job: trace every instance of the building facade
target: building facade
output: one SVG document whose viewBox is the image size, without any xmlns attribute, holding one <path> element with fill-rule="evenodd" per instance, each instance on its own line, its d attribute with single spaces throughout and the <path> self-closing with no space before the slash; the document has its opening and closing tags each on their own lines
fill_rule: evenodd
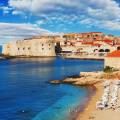
<svg viewBox="0 0 120 120">
<path fill-rule="evenodd" d="M 1 52 L 5 55 L 10 56 L 56 56 L 55 51 L 55 46 L 54 39 L 53 37 L 49 37 L 45 36 L 46 37 L 41 36 L 43 37 L 35 37 L 28 39 L 21 40 L 9 42 L 9 43 L 4 45 L 3 47 L 3 51 Z"/>
<path fill-rule="evenodd" d="M 88 42 L 92 42 L 96 40 L 102 40 L 104 36 L 105 35 L 101 32 L 88 32 L 86 33 L 75 33 L 65 34 L 64 33 L 63 38 L 65 38 L 65 40 L 69 42 L 76 41 L 81 41 Z"/>
<path fill-rule="evenodd" d="M 107 66 L 115 68 L 120 69 L 120 50 L 115 50 L 117 51 L 114 51 L 106 56 L 105 59 L 104 67 L 105 66 L 106 67 Z"/>
<path fill-rule="evenodd" d="M 117 37 L 110 35 L 105 35 L 104 33 L 100 32 L 87 32 L 85 33 L 74 33 L 64 34 L 63 37 L 63 42 L 62 40 L 61 45 L 63 52 L 64 53 L 70 53 L 71 51 L 72 55 L 74 53 L 77 55 L 88 55 L 104 57 L 105 56 L 109 53 L 113 51 L 118 50 L 120 49 L 120 45 L 119 42 L 118 37 Z"/>
</svg>

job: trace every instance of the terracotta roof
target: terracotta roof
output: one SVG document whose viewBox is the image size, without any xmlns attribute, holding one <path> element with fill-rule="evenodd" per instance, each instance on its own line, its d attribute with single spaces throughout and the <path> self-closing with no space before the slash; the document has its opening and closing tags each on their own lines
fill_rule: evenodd
<svg viewBox="0 0 120 120">
<path fill-rule="evenodd" d="M 101 46 L 103 44 L 95 43 L 94 42 L 93 46 Z"/>
<path fill-rule="evenodd" d="M 101 46 L 101 44 L 92 42 L 82 42 L 82 44 L 94 46 Z"/>
<path fill-rule="evenodd" d="M 93 45 L 93 42 L 84 42 L 83 40 L 82 44 L 91 45 Z"/>
<path fill-rule="evenodd" d="M 107 57 L 120 57 L 120 50 L 115 50 L 117 51 L 114 51 L 108 54 Z"/>
<path fill-rule="evenodd" d="M 103 41 L 107 43 L 112 43 L 113 41 L 109 39 L 104 39 Z"/>
</svg>

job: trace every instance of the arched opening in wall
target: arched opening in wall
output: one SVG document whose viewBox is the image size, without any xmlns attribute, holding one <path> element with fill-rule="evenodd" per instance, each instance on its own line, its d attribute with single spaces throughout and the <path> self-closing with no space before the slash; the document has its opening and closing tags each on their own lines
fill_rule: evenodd
<svg viewBox="0 0 120 120">
<path fill-rule="evenodd" d="M 65 40 L 64 44 L 67 45 L 67 42 Z"/>
<path fill-rule="evenodd" d="M 94 49 L 94 52 L 98 52 L 98 49 Z"/>
<path fill-rule="evenodd" d="M 110 49 L 105 49 L 105 52 L 110 52 Z"/>
<path fill-rule="evenodd" d="M 25 47 L 22 49 L 25 50 Z"/>
<path fill-rule="evenodd" d="M 98 37 L 98 34 L 95 34 L 95 37 Z"/>
<path fill-rule="evenodd" d="M 118 48 L 117 46 L 117 50 L 120 50 L 120 45 Z"/>
<path fill-rule="evenodd" d="M 59 42 L 57 42 L 55 46 L 55 52 L 58 56 L 62 51 L 62 49 Z"/>
<path fill-rule="evenodd" d="M 104 52 L 104 49 L 100 49 L 99 52 Z"/>
<path fill-rule="evenodd" d="M 91 37 L 89 36 L 91 35 L 87 35 L 87 38 Z"/>
<path fill-rule="evenodd" d="M 18 48 L 18 52 L 20 49 L 21 48 Z"/>
</svg>

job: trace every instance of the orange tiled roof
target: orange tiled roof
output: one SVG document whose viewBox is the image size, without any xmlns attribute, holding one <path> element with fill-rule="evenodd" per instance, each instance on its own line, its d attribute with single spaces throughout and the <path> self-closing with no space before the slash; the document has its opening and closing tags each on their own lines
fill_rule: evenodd
<svg viewBox="0 0 120 120">
<path fill-rule="evenodd" d="M 92 42 L 82 42 L 82 44 L 94 46 L 101 46 L 101 44 Z"/>
<path fill-rule="evenodd" d="M 95 43 L 94 42 L 93 46 L 101 46 L 103 44 Z"/>
<path fill-rule="evenodd" d="M 108 54 L 107 57 L 120 57 L 120 50 L 115 50 L 117 51 L 114 51 Z"/>
<path fill-rule="evenodd" d="M 112 43 L 112 40 L 108 39 L 104 39 L 103 41 L 107 43 Z"/>
<path fill-rule="evenodd" d="M 93 45 L 93 42 L 82 42 L 82 44 Z"/>
</svg>

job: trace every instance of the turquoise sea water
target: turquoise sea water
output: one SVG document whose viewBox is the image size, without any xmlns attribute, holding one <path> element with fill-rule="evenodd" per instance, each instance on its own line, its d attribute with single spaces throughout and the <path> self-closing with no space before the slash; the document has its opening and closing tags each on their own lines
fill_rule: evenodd
<svg viewBox="0 0 120 120">
<path fill-rule="evenodd" d="M 103 61 L 81 60 L 67 60 L 60 58 L 36 58 L 24 59 L 20 58 L 22 59 L 14 59 L 2 61 L 0 61 L 0 120 L 65 120 L 69 119 L 71 113 L 76 110 L 77 107 L 81 105 L 82 106 L 87 101 L 89 92 L 89 89 L 84 87 L 77 87 L 69 85 L 53 85 L 49 84 L 49 81 L 52 80 L 56 79 L 60 79 L 60 80 L 72 75 L 79 75 L 80 71 L 89 71 L 102 70 L 103 68 Z"/>
</svg>

